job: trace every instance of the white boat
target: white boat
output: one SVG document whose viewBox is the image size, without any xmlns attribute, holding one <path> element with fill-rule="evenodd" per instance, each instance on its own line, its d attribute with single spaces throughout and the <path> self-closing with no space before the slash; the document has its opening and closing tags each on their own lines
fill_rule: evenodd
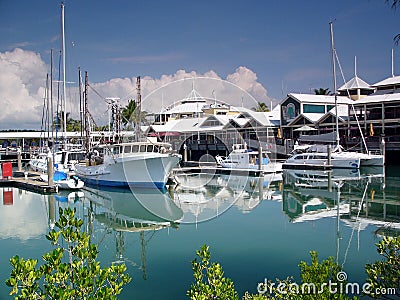
<svg viewBox="0 0 400 300">
<path fill-rule="evenodd" d="M 38 154 L 34 157 L 29 160 L 28 165 L 33 171 L 43 172 L 47 172 L 47 158 L 49 154 L 43 152 Z"/>
<path fill-rule="evenodd" d="M 379 166 L 384 166 L 385 164 L 384 155 L 381 154 L 363 153 L 352 151 L 346 151 L 340 146 L 335 146 L 332 150 L 332 156 L 346 158 L 359 158 L 360 162 L 359 167 Z M 311 144 L 306 144 L 302 145 L 295 145 L 295 152 L 307 152 L 316 153 L 314 152 L 323 153 L 327 153 L 327 145 L 319 144 L 309 145 Z"/>
<path fill-rule="evenodd" d="M 75 164 L 75 173 L 85 182 L 89 184 L 103 186 L 113 186 L 128 187 L 128 186 L 165 188 L 169 176 L 174 167 L 181 161 L 181 155 L 172 152 L 171 145 L 166 143 L 152 142 L 148 141 L 146 142 L 133 142 L 102 146 L 89 155 L 88 159 L 85 164 Z"/>
<path fill-rule="evenodd" d="M 75 175 L 69 175 L 66 173 L 62 171 L 57 171 L 57 169 L 54 173 L 53 179 L 55 184 L 57 185 L 59 189 L 77 190 L 83 188 L 84 184 L 85 183 L 81 180 Z M 40 177 L 42 181 L 47 182 L 48 182 L 48 174 L 41 174 Z"/>
<path fill-rule="evenodd" d="M 258 151 L 253 151 L 247 148 L 247 146 L 242 144 L 233 144 L 233 149 L 227 157 L 225 158 L 218 155 L 215 157 L 217 162 L 221 167 L 231 169 L 238 170 L 242 170 L 253 171 L 260 170 L 261 167 L 261 171 L 270 173 L 282 171 L 282 163 L 278 162 L 274 162 L 269 159 L 267 151 L 262 153 L 262 157 L 261 166 L 260 166 L 260 155 Z"/>
<path fill-rule="evenodd" d="M 360 160 L 360 167 L 367 166 L 384 166 L 385 162 L 384 155 L 380 154 L 363 153 L 351 151 L 338 151 L 340 152 L 335 152 L 335 155 L 340 156 L 347 157 L 352 158 L 350 157 L 359 158 Z"/>
<path fill-rule="evenodd" d="M 331 153 L 330 162 L 329 161 L 329 156 L 327 152 L 296 152 L 283 163 L 283 167 L 288 169 L 293 168 L 303 169 L 318 168 L 343 168 L 358 169 L 360 166 L 360 158 L 354 157 L 352 156 L 348 157 L 344 155 L 339 155 L 336 153 Z"/>
<path fill-rule="evenodd" d="M 327 150 L 327 146 L 321 146 L 316 151 L 311 149 L 317 146 L 311 145 L 303 146 L 302 151 L 295 151 L 293 155 L 287 159 L 283 166 L 286 168 L 299 168 L 303 167 L 305 169 L 313 167 L 318 168 L 323 168 L 329 166 L 333 168 L 359 168 L 362 166 L 384 166 L 384 155 L 376 154 L 377 155 L 360 153 L 349 151 L 343 151 L 339 143 L 340 139 L 339 134 L 338 116 L 336 86 L 336 54 L 334 46 L 332 23 L 330 23 L 331 41 L 333 76 L 335 96 L 335 116 L 336 114 L 335 122 L 336 128 L 334 132 L 335 136 L 336 144 L 333 151 L 330 154 L 330 158 Z"/>
<path fill-rule="evenodd" d="M 74 165 L 85 160 L 85 152 L 81 149 L 71 149 L 69 150 L 64 150 L 58 151 L 54 153 L 54 162 L 53 160 L 54 169 L 57 170 L 67 172 L 74 171 Z M 47 161 L 48 157 L 53 155 L 50 150 L 47 152 L 42 152 L 38 154 L 28 162 L 30 168 L 34 171 L 45 173 L 47 172 Z"/>
</svg>

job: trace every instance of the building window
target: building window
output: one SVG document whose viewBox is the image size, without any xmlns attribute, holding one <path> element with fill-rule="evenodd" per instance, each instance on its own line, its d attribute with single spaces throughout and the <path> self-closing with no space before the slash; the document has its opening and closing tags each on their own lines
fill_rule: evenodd
<svg viewBox="0 0 400 300">
<path fill-rule="evenodd" d="M 303 113 L 325 113 L 325 106 L 323 105 L 318 105 L 304 104 L 303 107 Z"/>
<path fill-rule="evenodd" d="M 291 103 L 287 105 L 287 119 L 294 119 L 295 117 L 295 107 L 293 103 Z"/>
</svg>

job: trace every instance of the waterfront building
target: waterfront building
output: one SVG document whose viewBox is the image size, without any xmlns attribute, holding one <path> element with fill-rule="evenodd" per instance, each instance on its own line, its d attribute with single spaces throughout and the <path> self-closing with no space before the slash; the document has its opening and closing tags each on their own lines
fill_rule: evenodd
<svg viewBox="0 0 400 300">
<path fill-rule="evenodd" d="M 368 150 L 377 151 L 386 146 L 386 154 L 392 155 L 400 150 L 400 76 L 393 76 L 370 86 L 357 75 L 337 90 L 337 115 L 336 117 L 335 99 L 335 95 L 289 94 L 281 103 L 281 128 L 283 140 L 276 141 L 284 147 L 278 148 L 282 153 L 290 151 L 297 140 L 314 140 L 309 136 L 335 132 L 336 118 L 338 118 L 340 142 L 343 147 L 362 151 L 366 145 Z M 365 139 L 365 145 L 362 139 L 361 134 Z"/>
<path fill-rule="evenodd" d="M 213 99 L 203 98 L 193 89 L 187 98 L 177 102 L 158 113 L 154 114 L 154 118 L 155 122 L 146 129 L 145 133 L 149 136 L 171 143 L 176 150 L 183 155 L 186 150 L 188 160 L 199 160 L 203 155 L 208 154 L 212 156 L 221 155 L 227 155 L 231 150 L 234 144 L 245 143 L 251 148 L 257 149 L 261 146 L 273 150 L 275 143 L 275 136 L 279 127 L 279 109 L 276 109 L 271 112 L 258 112 L 242 107 L 237 107 L 229 105 L 224 102 Z"/>
</svg>

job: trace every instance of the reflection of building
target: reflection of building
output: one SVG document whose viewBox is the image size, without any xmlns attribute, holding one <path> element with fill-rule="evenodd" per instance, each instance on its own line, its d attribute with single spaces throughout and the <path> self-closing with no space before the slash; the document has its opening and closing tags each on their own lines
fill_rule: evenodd
<svg viewBox="0 0 400 300">
<path fill-rule="evenodd" d="M 364 175 L 354 176 L 353 178 L 346 176 L 341 177 L 337 174 L 332 174 L 328 176 L 322 176 L 321 172 L 327 173 L 327 171 L 301 170 L 290 170 L 288 173 L 285 169 L 284 176 L 283 201 L 283 209 L 292 222 L 300 222 L 319 219 L 325 217 L 337 217 L 339 214 L 342 221 L 351 226 L 355 226 L 360 230 L 364 229 L 368 224 L 386 227 L 400 227 L 400 198 L 396 183 L 389 178 L 385 178 L 384 174 Z"/>
</svg>

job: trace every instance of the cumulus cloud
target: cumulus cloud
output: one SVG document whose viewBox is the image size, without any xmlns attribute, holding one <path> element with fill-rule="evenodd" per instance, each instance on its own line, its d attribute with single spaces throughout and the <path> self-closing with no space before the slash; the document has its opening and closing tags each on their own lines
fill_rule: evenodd
<svg viewBox="0 0 400 300">
<path fill-rule="evenodd" d="M 236 106 L 255 107 L 258 101 L 267 103 L 271 101 L 266 90 L 258 80 L 255 72 L 244 66 L 240 66 L 232 73 L 223 78 L 212 70 L 202 73 L 194 71 L 179 70 L 172 74 L 161 75 L 158 79 L 148 76 L 141 77 L 141 85 L 143 110 L 150 112 L 157 112 L 177 101 L 184 99 L 189 95 L 193 88 L 202 96 L 210 100 L 217 99 L 228 104 Z M 0 129 L 39 129 L 41 123 L 43 100 L 45 93 L 45 80 L 49 67 L 44 63 L 39 54 L 17 48 L 9 52 L 0 53 L 0 100 L 4 108 L 0 117 Z M 89 109 L 97 124 L 102 125 L 107 123 L 108 118 L 107 97 L 119 97 L 122 106 L 126 106 L 130 99 L 136 99 L 136 77 L 130 78 L 114 78 L 105 82 L 95 83 L 90 83 L 89 96 Z M 79 100 L 78 87 L 68 87 L 67 98 L 71 98 L 67 104 L 67 111 L 71 111 L 71 117 L 78 118 L 79 112 Z"/>
<path fill-rule="evenodd" d="M 2 108 L 0 118 L 1 129 L 5 129 L 17 127 L 20 128 L 36 128 L 40 127 L 41 115 L 47 69 L 46 65 L 42 60 L 39 54 L 29 51 L 27 51 L 17 48 L 9 52 L 0 53 L 0 99 Z"/>
</svg>

